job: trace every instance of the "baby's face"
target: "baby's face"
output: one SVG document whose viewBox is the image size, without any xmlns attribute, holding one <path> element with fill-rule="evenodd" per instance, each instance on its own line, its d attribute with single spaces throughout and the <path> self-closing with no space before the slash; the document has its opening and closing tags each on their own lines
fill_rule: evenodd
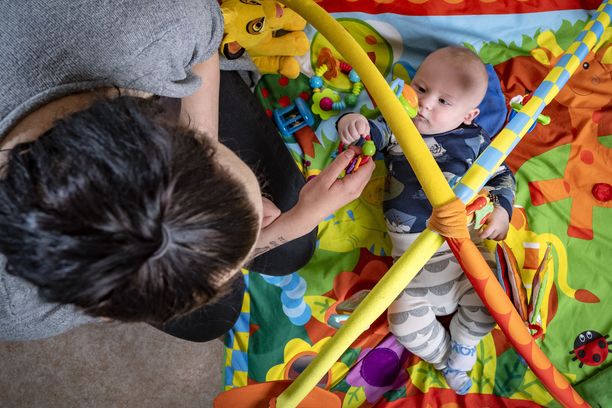
<svg viewBox="0 0 612 408">
<path fill-rule="evenodd" d="M 459 71 L 469 69 L 465 67 L 458 67 L 454 64 L 449 64 L 443 56 L 432 56 L 424 61 L 416 73 L 411 85 L 418 95 L 419 101 L 419 114 L 412 120 L 421 134 L 425 135 L 441 133 L 455 129 L 463 123 L 471 124 L 474 118 L 478 115 L 479 111 L 476 107 L 480 103 L 481 96 L 477 90 L 465 84 L 465 76 Z"/>
</svg>

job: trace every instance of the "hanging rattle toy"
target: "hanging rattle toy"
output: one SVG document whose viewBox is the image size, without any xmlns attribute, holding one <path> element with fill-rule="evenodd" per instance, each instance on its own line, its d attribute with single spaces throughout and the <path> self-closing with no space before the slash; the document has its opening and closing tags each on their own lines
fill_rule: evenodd
<svg viewBox="0 0 612 408">
<path fill-rule="evenodd" d="M 361 155 L 356 155 L 347 166 L 345 169 L 345 174 L 350 174 L 358 170 L 360 166 L 368 162 L 372 156 L 376 153 L 376 148 L 374 143 L 371 139 L 371 135 L 364 136 L 365 141 L 361 147 L 362 151 Z M 344 144 L 340 141 L 338 148 L 338 155 L 345 150 Z"/>
</svg>

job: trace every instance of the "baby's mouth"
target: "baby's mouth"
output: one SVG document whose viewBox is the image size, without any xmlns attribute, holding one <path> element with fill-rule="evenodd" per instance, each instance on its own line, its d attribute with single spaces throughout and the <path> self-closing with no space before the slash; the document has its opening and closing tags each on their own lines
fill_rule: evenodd
<svg viewBox="0 0 612 408">
<path fill-rule="evenodd" d="M 425 118 L 422 114 L 418 113 L 416 118 L 426 122 L 428 121 L 427 118 Z"/>
</svg>

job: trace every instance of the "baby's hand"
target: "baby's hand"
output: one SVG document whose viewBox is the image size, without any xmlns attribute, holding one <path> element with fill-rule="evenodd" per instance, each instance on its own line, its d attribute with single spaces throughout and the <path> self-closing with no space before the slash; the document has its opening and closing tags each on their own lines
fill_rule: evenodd
<svg viewBox="0 0 612 408">
<path fill-rule="evenodd" d="M 370 127 L 367 119 L 363 115 L 356 113 L 351 113 L 344 116 L 338 121 L 337 128 L 340 139 L 343 144 L 348 145 L 353 143 L 359 140 L 361 136 L 367 136 L 370 132 Z"/>
<path fill-rule="evenodd" d="M 486 223 L 482 228 L 479 236 L 483 239 L 490 239 L 498 241 L 505 239 L 508 233 L 509 227 L 509 216 L 505 209 L 500 206 L 495 206 L 494 210 L 489 217 Z"/>
</svg>

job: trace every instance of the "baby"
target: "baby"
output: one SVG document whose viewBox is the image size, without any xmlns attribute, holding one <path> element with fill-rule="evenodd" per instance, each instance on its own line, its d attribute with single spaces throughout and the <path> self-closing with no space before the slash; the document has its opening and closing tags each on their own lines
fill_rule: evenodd
<svg viewBox="0 0 612 408">
<path fill-rule="evenodd" d="M 391 306 L 388 312 L 390 330 L 407 349 L 431 364 L 443 373 L 450 387 L 460 394 L 467 393 L 472 383 L 468 374 L 476 360 L 476 347 L 480 340 L 494 328 L 495 322 L 467 279 L 446 242 L 417 275 Z M 449 183 L 453 185 L 462 177 L 477 157 L 490 143 L 490 137 L 474 121 L 480 112 L 477 107 L 485 95 L 488 83 L 486 68 L 477 55 L 465 48 L 452 46 L 440 49 L 430 54 L 417 71 L 411 84 L 419 99 L 419 112 L 413 121 Z M 339 137 L 344 144 L 357 142 L 363 136 L 370 134 L 378 149 L 384 151 L 388 174 L 383 207 L 386 224 L 393 245 L 392 256 L 399 257 L 425 228 L 432 209 L 412 169 L 383 119 L 369 121 L 361 114 L 352 113 L 342 116 L 337 123 Z M 513 175 L 503 164 L 486 186 L 495 205 L 487 224 L 478 232 L 472 231 L 472 237 L 477 243 L 485 238 L 500 240 L 505 238 L 508 231 L 515 186 Z M 435 317 L 455 312 L 448 332 Z M 483 248 L 483 254 L 488 262 L 494 262 L 490 253 Z"/>
</svg>

